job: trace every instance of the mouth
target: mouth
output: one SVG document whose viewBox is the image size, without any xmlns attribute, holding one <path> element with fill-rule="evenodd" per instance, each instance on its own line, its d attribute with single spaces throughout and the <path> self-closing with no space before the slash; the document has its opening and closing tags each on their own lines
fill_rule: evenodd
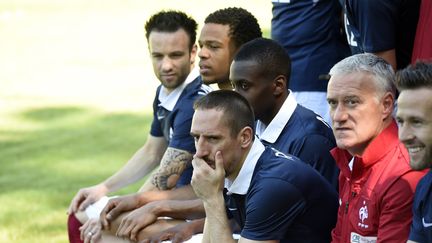
<svg viewBox="0 0 432 243">
<path fill-rule="evenodd" d="M 201 74 L 206 73 L 208 73 L 210 71 L 211 67 L 207 65 L 205 65 L 200 63 L 199 66 L 199 70 Z"/>
<path fill-rule="evenodd" d="M 423 150 L 425 148 L 422 146 L 416 146 L 414 147 L 407 147 L 407 149 L 410 154 L 414 154 L 419 152 Z"/>
<path fill-rule="evenodd" d="M 337 131 L 347 131 L 352 129 L 345 127 L 344 127 L 335 127 L 334 130 Z"/>
</svg>

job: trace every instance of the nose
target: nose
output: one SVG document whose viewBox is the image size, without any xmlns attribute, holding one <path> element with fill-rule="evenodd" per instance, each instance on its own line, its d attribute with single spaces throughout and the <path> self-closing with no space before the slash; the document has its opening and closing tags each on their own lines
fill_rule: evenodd
<svg viewBox="0 0 432 243">
<path fill-rule="evenodd" d="M 208 50 L 203 46 L 202 46 L 199 51 L 198 54 L 199 58 L 202 59 L 207 59 L 209 56 Z"/>
<path fill-rule="evenodd" d="M 345 108 L 341 105 L 337 105 L 335 108 L 331 108 L 330 111 L 331 118 L 333 122 L 333 123 L 342 122 L 346 121 L 348 117 L 348 114 Z"/>
<path fill-rule="evenodd" d="M 399 125 L 398 134 L 399 132 L 399 138 L 402 143 L 406 144 L 413 140 L 415 138 L 414 133 L 413 133 L 411 128 L 408 124 L 404 123 L 403 123 Z"/>
<path fill-rule="evenodd" d="M 209 150 L 207 144 L 203 138 L 198 138 L 195 142 L 196 151 L 195 156 L 197 156 L 199 158 L 204 158 L 209 155 Z"/>
<path fill-rule="evenodd" d="M 161 70 L 164 72 L 168 72 L 172 70 L 173 66 L 172 60 L 168 57 L 167 57 L 163 58 L 163 59 L 161 63 Z"/>
</svg>

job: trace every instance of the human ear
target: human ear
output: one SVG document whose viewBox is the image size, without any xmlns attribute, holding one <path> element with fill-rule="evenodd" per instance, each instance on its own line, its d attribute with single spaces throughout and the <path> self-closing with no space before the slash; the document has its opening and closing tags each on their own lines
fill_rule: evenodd
<svg viewBox="0 0 432 243">
<path fill-rule="evenodd" d="M 390 116 L 393 112 L 394 106 L 394 97 L 392 93 L 390 92 L 386 92 L 383 97 L 382 99 L 383 111 L 383 119 L 385 119 Z"/>
<path fill-rule="evenodd" d="M 193 64 L 195 63 L 195 61 L 197 53 L 197 46 L 195 43 L 192 47 L 190 54 L 190 63 Z"/>
<path fill-rule="evenodd" d="M 286 84 L 286 77 L 283 75 L 278 75 L 273 81 L 273 93 L 275 96 L 279 96 L 285 92 L 286 92 L 287 89 Z"/>
<path fill-rule="evenodd" d="M 247 148 L 253 141 L 253 130 L 251 127 L 247 126 L 248 127 L 244 127 L 239 133 L 240 146 L 243 148 Z"/>
</svg>

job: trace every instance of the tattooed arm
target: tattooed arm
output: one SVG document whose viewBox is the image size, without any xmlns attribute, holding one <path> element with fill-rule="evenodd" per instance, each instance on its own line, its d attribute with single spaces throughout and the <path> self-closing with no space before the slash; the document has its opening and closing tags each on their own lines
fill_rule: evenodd
<svg viewBox="0 0 432 243">
<path fill-rule="evenodd" d="M 155 189 L 166 190 L 174 188 L 178 179 L 179 179 L 182 173 L 187 166 L 190 165 L 193 156 L 190 152 L 183 150 L 177 149 L 170 147 L 168 147 L 164 154 L 159 167 L 155 172 L 153 172 L 151 177 L 139 191 L 147 191 Z"/>
</svg>

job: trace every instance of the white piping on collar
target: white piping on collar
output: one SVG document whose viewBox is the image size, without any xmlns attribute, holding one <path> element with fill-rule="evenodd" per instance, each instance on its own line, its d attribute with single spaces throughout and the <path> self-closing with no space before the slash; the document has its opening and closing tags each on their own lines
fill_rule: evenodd
<svg viewBox="0 0 432 243">
<path fill-rule="evenodd" d="M 277 140 L 280 135 L 297 107 L 297 103 L 294 96 L 291 90 L 287 98 L 278 112 L 266 128 L 265 124 L 258 120 L 256 124 L 256 131 L 257 135 L 260 139 L 273 144 Z"/>
<path fill-rule="evenodd" d="M 237 177 L 232 182 L 226 178 L 225 181 L 225 188 L 227 188 L 229 194 L 235 193 L 236 194 L 245 195 L 249 188 L 254 170 L 257 162 L 261 155 L 264 151 L 265 147 L 256 137 L 252 146 L 243 164 Z"/>
<path fill-rule="evenodd" d="M 200 75 L 199 73 L 199 69 L 196 67 L 191 70 L 184 83 L 170 92 L 171 93 L 167 94 L 167 89 L 163 86 L 161 86 L 161 90 L 160 90 L 158 98 L 160 102 L 159 106 L 161 106 L 170 111 L 172 111 L 178 100 L 181 94 L 186 86 L 193 81 Z"/>
</svg>

